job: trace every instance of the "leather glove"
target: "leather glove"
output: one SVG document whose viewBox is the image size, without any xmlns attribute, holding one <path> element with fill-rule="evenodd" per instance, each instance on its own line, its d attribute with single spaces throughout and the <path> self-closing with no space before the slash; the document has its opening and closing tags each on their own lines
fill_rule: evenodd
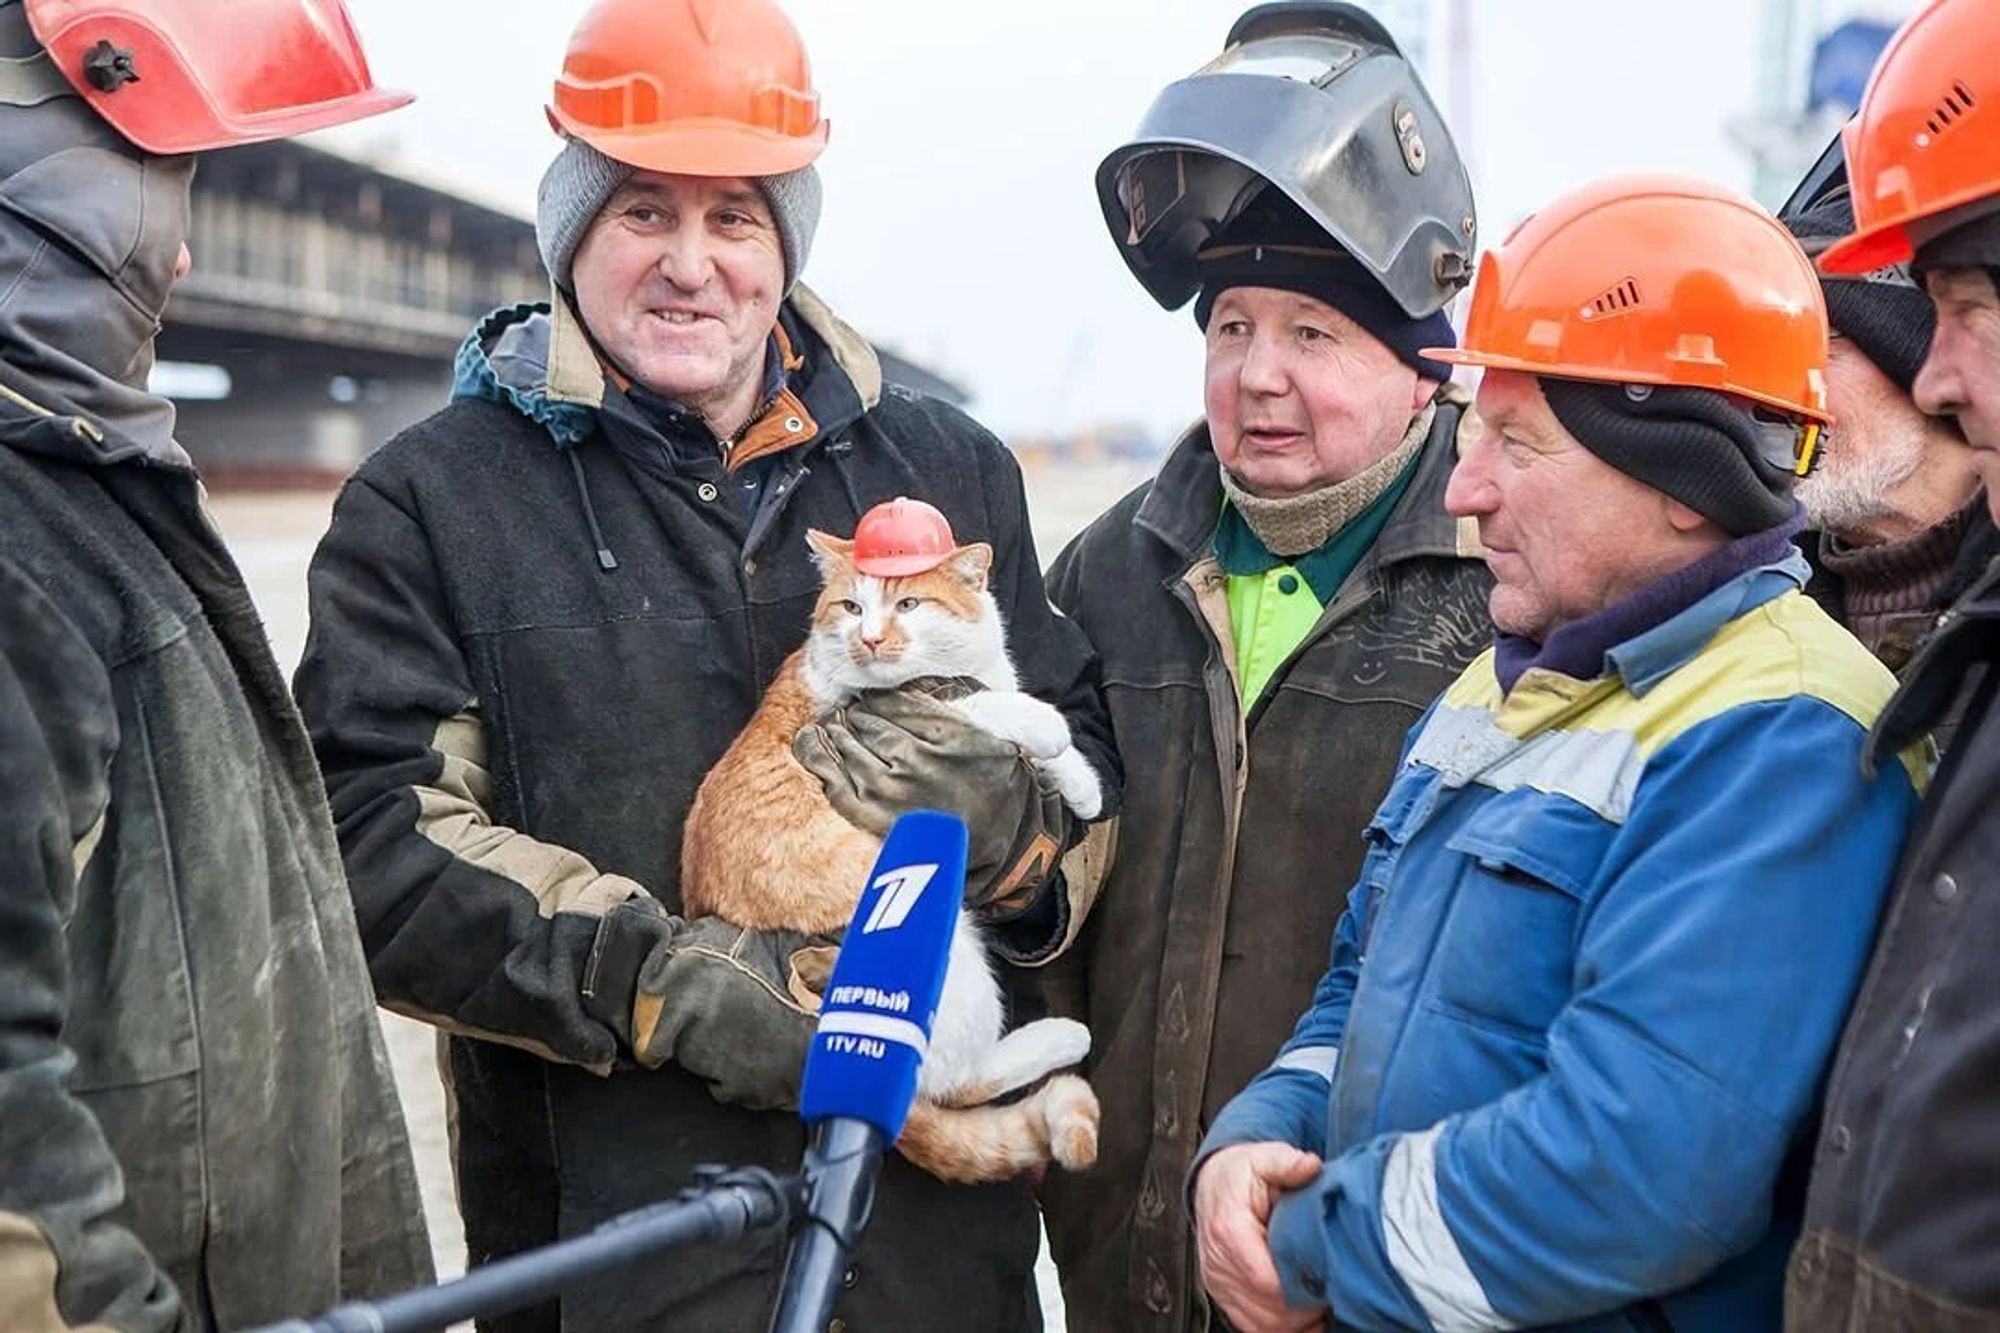
<svg viewBox="0 0 2000 1333">
<path fill-rule="evenodd" d="M 832 805 L 850 824 L 883 836 L 898 815 L 917 807 L 947 811 L 965 818 L 969 833 L 965 903 L 989 921 L 1005 922 L 1030 911 L 1056 872 L 1072 819 L 1059 794 L 1045 786 L 1020 748 L 974 726 L 946 701 L 977 691 L 977 682 L 927 677 L 895 690 L 866 691 L 854 702 L 796 734 L 793 755 L 822 782 Z"/>
<path fill-rule="evenodd" d="M 713 917 L 673 922 L 671 931 L 650 950 L 639 970 L 631 1017 L 631 1044 L 637 1063 L 651 1068 L 670 1062 L 705 1080 L 718 1101 L 759 1109 L 789 1109 L 797 1106 L 805 1058 L 815 1029 L 820 995 L 839 947 L 830 937 L 779 931 L 750 931 Z"/>
</svg>

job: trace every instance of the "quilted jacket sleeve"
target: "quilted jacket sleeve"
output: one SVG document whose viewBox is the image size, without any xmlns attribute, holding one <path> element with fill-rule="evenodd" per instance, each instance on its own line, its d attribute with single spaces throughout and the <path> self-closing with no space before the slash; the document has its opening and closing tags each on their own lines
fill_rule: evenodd
<svg viewBox="0 0 2000 1333">
<path fill-rule="evenodd" d="M 621 1057 L 654 1066 L 670 1060 L 709 1082 L 719 1098 L 758 1105 L 781 1105 L 794 1096 L 813 1017 L 790 977 L 790 959 L 814 941 L 781 933 L 759 940 L 717 921 L 687 923 L 671 915 L 635 880 L 602 871 L 578 853 L 497 822 L 485 724 L 421 521 L 364 477 L 346 486 L 309 574 L 311 629 L 296 688 L 325 778 L 371 973 L 383 1004 L 449 1031 L 521 1047 L 547 1058 L 607 1073 Z"/>
</svg>

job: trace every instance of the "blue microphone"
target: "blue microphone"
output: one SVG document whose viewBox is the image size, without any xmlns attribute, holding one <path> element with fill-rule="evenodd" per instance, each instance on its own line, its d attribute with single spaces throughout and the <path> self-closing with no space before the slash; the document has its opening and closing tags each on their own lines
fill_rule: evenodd
<svg viewBox="0 0 2000 1333">
<path fill-rule="evenodd" d="M 802 1230 L 790 1248 L 771 1333 L 821 1333 L 833 1313 L 849 1257 L 868 1221 L 883 1151 L 898 1137 L 912 1102 L 944 981 L 964 888 L 968 832 L 960 817 L 933 811 L 915 811 L 901 815 L 891 828 L 848 928 L 822 1000 L 820 1022 L 805 1065 L 799 1113 L 813 1131 L 803 1164 L 810 1195 Z"/>
</svg>

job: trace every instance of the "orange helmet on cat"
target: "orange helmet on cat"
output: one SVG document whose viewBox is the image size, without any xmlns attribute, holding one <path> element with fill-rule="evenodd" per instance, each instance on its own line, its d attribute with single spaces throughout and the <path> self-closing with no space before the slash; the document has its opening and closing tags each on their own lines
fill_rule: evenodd
<svg viewBox="0 0 2000 1333">
<path fill-rule="evenodd" d="M 935 507 L 919 500 L 901 497 L 875 505 L 859 521 L 853 539 L 853 562 L 861 574 L 883 578 L 904 577 L 937 568 L 957 547 L 948 519 Z"/>
</svg>

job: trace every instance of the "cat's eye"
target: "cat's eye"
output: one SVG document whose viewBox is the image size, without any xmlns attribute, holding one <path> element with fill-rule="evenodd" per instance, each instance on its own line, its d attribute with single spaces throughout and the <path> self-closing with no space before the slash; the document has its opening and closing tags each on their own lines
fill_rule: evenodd
<svg viewBox="0 0 2000 1333">
<path fill-rule="evenodd" d="M 900 599 L 896 604 L 896 610 L 901 613 L 908 613 L 914 611 L 921 603 L 921 598 L 912 596 Z"/>
<path fill-rule="evenodd" d="M 850 599 L 843 599 L 838 604 L 841 610 L 850 615 L 858 617 L 863 614 L 863 609 L 859 603 Z"/>
</svg>

